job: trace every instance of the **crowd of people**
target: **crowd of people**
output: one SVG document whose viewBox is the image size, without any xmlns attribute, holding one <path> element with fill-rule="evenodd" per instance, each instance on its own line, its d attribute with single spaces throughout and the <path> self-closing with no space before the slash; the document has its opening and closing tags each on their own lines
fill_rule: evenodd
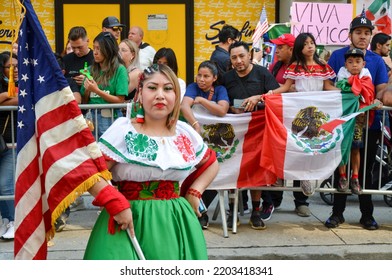
<svg viewBox="0 0 392 280">
<path fill-rule="evenodd" d="M 69 30 L 66 47 L 59 61 L 76 101 L 81 104 L 103 104 L 133 102 L 137 110 L 136 117 L 129 120 L 123 111 L 106 109 L 91 110 L 92 119 L 98 119 L 97 140 L 113 176 L 113 187 L 107 182 L 100 181 L 89 191 L 95 198 L 92 204 L 102 207 L 85 252 L 85 259 L 137 259 L 137 254 L 128 241 L 127 232 L 112 230 L 118 227 L 129 230 L 131 236 L 137 236 L 147 259 L 207 259 L 207 254 L 202 229 L 208 229 L 208 212 L 199 213 L 199 203 L 202 198 L 207 208 L 216 196 L 216 191 L 206 190 L 218 172 L 219 167 L 216 158 L 201 137 L 202 128 L 192 112 L 192 105 L 199 104 L 218 117 L 255 111 L 266 95 L 299 92 L 338 90 L 351 92 L 352 80 L 356 79 L 370 90 L 366 93 L 361 90 L 361 106 L 377 103 L 377 108 L 392 104 L 391 93 L 387 87 L 392 68 L 381 58 L 389 55 L 391 36 L 379 32 L 372 37 L 373 25 L 368 18 L 354 18 L 349 28 L 350 45 L 334 51 L 328 61 L 318 58 L 316 39 L 311 33 L 301 33 L 296 37 L 287 33 L 270 41 L 276 45 L 275 62 L 267 68 L 259 65 L 262 53 L 249 48 L 249 44 L 240 40 L 241 33 L 231 25 L 225 25 L 219 32 L 219 42 L 209 60 L 200 63 L 194 82 L 187 85 L 178 75 L 178 66 L 175 52 L 170 48 L 155 49 L 143 40 L 143 29 L 137 26 L 130 27 L 128 38 L 121 40 L 121 32 L 126 26 L 115 17 L 109 16 L 102 21 L 102 31 L 93 39 L 93 49 L 89 48 L 89 39 L 85 28 L 77 25 Z M 380 137 L 380 112 L 373 112 L 368 131 L 367 157 L 364 153 L 364 114 L 357 117 L 352 146 L 351 171 L 343 163 L 337 170 L 338 178 L 332 214 L 325 222 L 326 227 L 333 228 L 346 221 L 343 216 L 347 195 L 353 193 L 359 197 L 361 215 L 360 222 L 365 229 L 376 230 L 378 225 L 373 215 L 372 195 L 362 193 L 362 176 L 366 175 L 366 189 L 374 189 L 377 185 L 372 179 L 370 168 L 375 159 L 377 142 Z M 282 204 L 283 191 L 249 190 L 251 207 L 248 206 L 248 191 L 242 191 L 243 210 L 250 212 L 249 224 L 254 230 L 266 229 L 265 221 L 271 220 L 272 213 Z M 13 64 L 15 80 L 17 80 L 17 56 L 4 51 L 0 56 L 0 105 L 17 105 L 17 98 L 8 97 L 9 68 Z M 11 148 L 0 155 L 0 195 L 14 195 L 14 181 L 12 169 L 15 162 Z M 294 192 L 295 213 L 305 218 L 311 215 L 307 198 L 315 193 L 315 184 L 306 180 L 293 181 L 293 186 L 302 188 L 302 192 Z M 0 235 L 2 239 L 13 239 L 14 201 L 0 201 Z M 61 231 L 65 226 L 70 213 L 84 208 L 84 200 L 80 197 L 56 220 L 56 231 Z M 10 114 L 17 114 L 0 110 L 0 129 L 6 142 L 12 143 Z M 227 223 L 229 228 L 233 228 L 234 204 L 230 199 Z M 278 178 L 274 186 L 282 187 L 285 178 Z M 153 237 L 157 231 L 166 242 L 162 242 Z M 367 169 L 363 170 L 365 158 Z"/>
</svg>

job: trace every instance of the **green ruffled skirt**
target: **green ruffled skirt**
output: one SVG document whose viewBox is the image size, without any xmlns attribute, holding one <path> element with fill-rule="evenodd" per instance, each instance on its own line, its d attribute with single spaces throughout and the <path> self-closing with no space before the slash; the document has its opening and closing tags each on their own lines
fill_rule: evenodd
<svg viewBox="0 0 392 280">
<path fill-rule="evenodd" d="M 207 259 L 207 252 L 205 238 L 198 220 L 190 205 L 183 197 L 169 200 L 136 200 L 130 201 L 132 208 L 135 233 L 146 260 L 192 260 Z M 89 239 L 85 253 L 84 259 L 101 260 L 137 260 L 138 257 L 135 251 L 126 231 L 116 231 L 115 235 L 108 234 L 108 223 L 109 215 L 104 209 L 99 216 L 95 224 Z"/>
</svg>

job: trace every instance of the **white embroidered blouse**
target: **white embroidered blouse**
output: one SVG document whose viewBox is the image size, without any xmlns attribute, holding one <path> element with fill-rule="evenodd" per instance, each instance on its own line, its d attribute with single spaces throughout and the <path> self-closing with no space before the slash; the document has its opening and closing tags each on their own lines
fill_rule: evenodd
<svg viewBox="0 0 392 280">
<path fill-rule="evenodd" d="M 137 132 L 129 118 L 121 117 L 116 120 L 99 139 L 98 146 L 105 155 L 118 162 L 111 170 L 114 181 L 135 181 L 140 182 L 156 180 L 163 180 L 180 181 L 185 179 L 196 165 L 201 161 L 207 149 L 207 145 L 203 141 L 200 135 L 189 125 L 181 121 L 177 121 L 176 132 L 174 136 L 164 137 L 157 137 L 149 136 Z"/>
</svg>

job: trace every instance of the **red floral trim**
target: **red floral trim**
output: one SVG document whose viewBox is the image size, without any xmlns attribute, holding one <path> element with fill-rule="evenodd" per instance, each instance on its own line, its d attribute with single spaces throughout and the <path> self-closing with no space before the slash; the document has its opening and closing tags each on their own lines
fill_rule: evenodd
<svg viewBox="0 0 392 280">
<path fill-rule="evenodd" d="M 168 181 L 163 180 L 159 181 L 149 181 L 145 182 L 125 181 L 117 182 L 118 187 L 120 192 L 129 200 L 167 200 L 177 198 L 179 197 L 179 185 L 178 181 Z"/>
</svg>

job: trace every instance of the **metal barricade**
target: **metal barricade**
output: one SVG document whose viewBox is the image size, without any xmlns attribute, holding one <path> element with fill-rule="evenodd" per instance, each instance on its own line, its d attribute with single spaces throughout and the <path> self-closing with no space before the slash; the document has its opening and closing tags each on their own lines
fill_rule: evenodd
<svg viewBox="0 0 392 280">
<path fill-rule="evenodd" d="M 376 156 L 376 161 L 379 161 L 378 188 L 376 189 L 367 189 L 365 185 L 365 175 L 362 184 L 363 194 L 375 194 L 392 196 L 392 143 L 390 147 L 384 148 L 385 144 L 385 138 L 381 137 L 379 144 L 380 147 L 379 152 Z M 127 105 L 126 103 L 120 103 L 118 104 L 104 104 L 98 105 L 80 104 L 79 106 L 81 110 L 93 110 L 110 109 L 112 113 L 112 121 L 114 121 L 113 114 L 113 110 L 118 109 L 126 109 Z M 284 191 L 301 191 L 301 189 L 288 186 L 287 185 L 283 187 L 276 187 L 270 186 L 253 188 L 257 189 L 273 191 L 275 190 Z M 16 131 L 14 131 L 14 125 L 16 121 L 11 113 L 12 137 L 13 143 L 9 147 L 13 149 L 14 161 L 16 160 Z M 390 167 L 391 180 L 382 186 L 382 181 L 383 169 Z M 392 107 L 383 106 L 382 110 L 383 112 L 382 119 L 382 123 L 381 127 L 383 128 L 387 117 L 389 118 L 388 112 L 392 111 Z M 321 188 L 317 187 L 316 192 L 336 193 L 338 191 L 333 188 Z M 15 111 L 19 108 L 16 106 L 0 106 L 0 111 Z M 0 200 L 10 200 L 14 199 L 14 196 L 0 196 Z M 368 134 L 366 128 L 365 137 L 365 150 L 367 150 Z M 98 128 L 98 121 L 96 116 L 93 122 L 95 127 Z M 98 138 L 98 131 L 96 128 L 93 133 L 96 139 Z M 364 170 L 366 170 L 366 157 L 364 160 L 365 163 Z M 15 175 L 15 162 L 14 163 L 14 177 Z M 316 181 L 316 185 L 320 184 Z M 383 131 L 382 135 L 386 131 Z"/>
</svg>

